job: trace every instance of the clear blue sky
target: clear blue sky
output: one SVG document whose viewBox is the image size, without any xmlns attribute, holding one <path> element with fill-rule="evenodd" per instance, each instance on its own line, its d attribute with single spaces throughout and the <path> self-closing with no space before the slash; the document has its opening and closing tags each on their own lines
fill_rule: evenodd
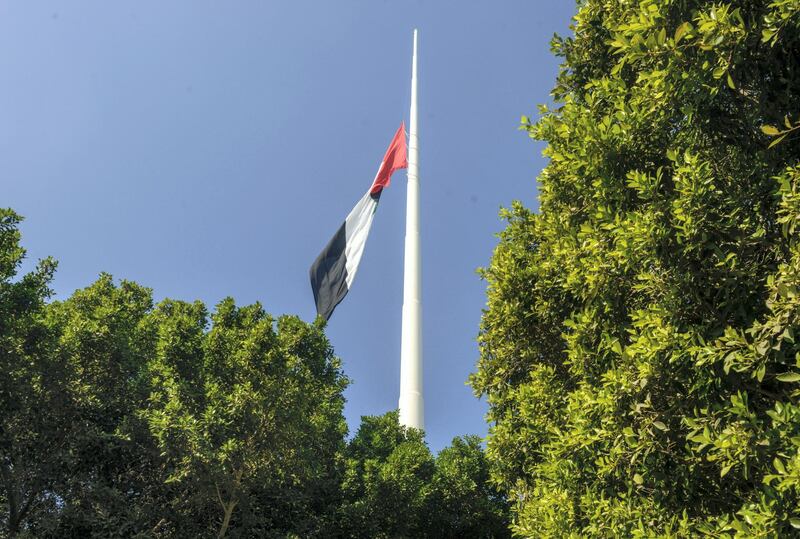
<svg viewBox="0 0 800 539">
<path fill-rule="evenodd" d="M 261 301 L 272 314 L 293 313 L 312 321 L 314 309 L 307 268 L 371 182 L 393 132 L 408 115 L 412 28 L 420 30 L 420 149 L 422 205 L 425 413 L 429 444 L 436 451 L 461 434 L 486 434 L 485 407 L 464 384 L 478 357 L 476 340 L 486 287 L 474 270 L 488 263 L 499 229 L 498 209 L 516 199 L 536 207 L 536 176 L 544 165 L 540 145 L 517 130 L 520 114 L 535 115 L 537 104 L 548 102 L 559 62 L 548 50 L 553 32 L 566 33 L 573 2 L 505 1 L 501 2 L 299 1 L 128 1 L 0 2 L 0 203 L 26 216 L 21 232 L 31 262 L 50 254 L 61 262 L 54 285 L 59 299 L 92 282 L 102 270 L 153 288 L 156 298 L 200 299 L 212 306 L 228 294 L 241 304 Z M 346 415 L 352 432 L 363 414 L 379 414 L 397 407 L 406 173 L 399 172 L 383 196 L 354 287 L 332 318 L 327 332 L 353 384 L 347 391 Z"/>
</svg>

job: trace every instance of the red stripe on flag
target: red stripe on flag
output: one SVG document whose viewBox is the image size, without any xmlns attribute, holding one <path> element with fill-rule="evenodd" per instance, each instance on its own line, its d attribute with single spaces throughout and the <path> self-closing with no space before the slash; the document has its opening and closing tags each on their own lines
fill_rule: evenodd
<svg viewBox="0 0 800 539">
<path fill-rule="evenodd" d="M 401 122 L 401 125 L 395 134 L 387 150 L 374 181 L 370 189 L 370 194 L 377 194 L 385 187 L 389 186 L 392 173 L 397 169 L 407 168 L 407 149 L 405 133 L 404 122 Z"/>
</svg>

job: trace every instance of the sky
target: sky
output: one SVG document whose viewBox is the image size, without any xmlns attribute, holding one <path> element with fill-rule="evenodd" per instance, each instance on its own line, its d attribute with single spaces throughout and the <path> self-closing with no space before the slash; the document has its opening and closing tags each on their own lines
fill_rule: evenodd
<svg viewBox="0 0 800 539">
<path fill-rule="evenodd" d="M 309 267 L 373 179 L 389 141 L 409 111 L 412 30 L 419 28 L 419 102 L 425 423 L 428 444 L 436 452 L 458 435 L 487 435 L 486 401 L 475 397 L 466 382 L 478 359 L 477 335 L 487 287 L 475 270 L 488 264 L 502 224 L 497 211 L 515 200 L 537 208 L 536 177 L 545 164 L 542 144 L 518 129 L 521 115 L 536 116 L 536 105 L 549 102 L 559 62 L 548 49 L 553 33 L 566 34 L 575 6 L 573 2 L 495 1 L 234 1 L 65 1 L 0 1 L 0 206 L 12 208 L 26 218 L 20 228 L 28 255 L 25 270 L 47 255 L 60 261 L 53 288 L 59 300 L 92 283 L 101 271 L 153 288 L 155 299 L 202 300 L 211 307 L 229 295 L 242 305 L 259 301 L 272 315 L 295 314 L 310 322 L 316 314 L 308 277 Z M 398 407 L 406 174 L 400 170 L 383 194 L 353 288 L 331 318 L 326 331 L 350 381 L 345 412 L 352 435 L 364 415 L 378 415 Z"/>
</svg>

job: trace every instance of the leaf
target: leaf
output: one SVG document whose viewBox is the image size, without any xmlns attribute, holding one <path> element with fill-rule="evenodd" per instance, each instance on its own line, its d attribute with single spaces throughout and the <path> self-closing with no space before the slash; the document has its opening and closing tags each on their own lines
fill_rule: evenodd
<svg viewBox="0 0 800 539">
<path fill-rule="evenodd" d="M 785 134 L 775 139 L 769 144 L 768 149 L 771 148 L 781 142 L 787 135 L 788 134 Z"/>
<path fill-rule="evenodd" d="M 642 476 L 637 473 L 638 474 L 634 474 L 633 479 L 634 482 L 638 485 L 639 485 L 643 484 L 643 480 Z"/>
<path fill-rule="evenodd" d="M 756 377 L 759 382 L 762 382 L 765 375 L 766 368 L 766 364 L 761 364 L 759 368 L 757 369 L 756 373 Z"/>
<path fill-rule="evenodd" d="M 727 73 L 727 83 L 728 85 L 731 89 L 735 89 L 736 87 L 730 74 L 731 73 Z"/>
<path fill-rule="evenodd" d="M 782 339 L 788 342 L 793 343 L 795 342 L 793 329 L 791 327 L 787 327 L 784 331 L 782 335 Z"/>
<path fill-rule="evenodd" d="M 800 518 L 792 517 L 794 518 L 790 518 L 790 525 L 795 528 L 798 529 L 800 529 Z"/>
<path fill-rule="evenodd" d="M 659 421 L 654 421 L 653 424 L 655 427 L 663 431 L 667 431 L 669 430 L 668 428 L 663 422 Z"/>
<path fill-rule="evenodd" d="M 730 471 L 732 467 L 732 465 L 727 465 L 722 468 L 720 472 L 720 477 L 724 477 Z"/>
<path fill-rule="evenodd" d="M 800 373 L 786 373 L 777 376 L 777 379 L 782 382 L 793 382 L 800 381 Z"/>
<path fill-rule="evenodd" d="M 680 41 L 687 33 L 691 29 L 691 25 L 688 21 L 681 24 L 676 30 L 674 37 L 675 44 L 677 45 Z"/>
<path fill-rule="evenodd" d="M 778 472 L 782 474 L 786 474 L 786 471 L 784 466 L 781 460 L 776 457 L 773 461 L 773 464 L 775 468 Z"/>
<path fill-rule="evenodd" d="M 779 134 L 779 130 L 775 127 L 771 125 L 762 125 L 761 127 L 761 131 L 765 134 L 770 136 L 774 136 Z"/>
</svg>

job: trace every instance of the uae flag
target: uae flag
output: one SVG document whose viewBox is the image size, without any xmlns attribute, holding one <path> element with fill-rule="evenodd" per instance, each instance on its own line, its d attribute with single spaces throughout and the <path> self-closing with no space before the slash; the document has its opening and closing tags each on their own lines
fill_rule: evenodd
<svg viewBox="0 0 800 539">
<path fill-rule="evenodd" d="M 370 188 L 358 202 L 310 268 L 310 279 L 318 314 L 328 320 L 336 307 L 344 298 L 352 286 L 382 191 L 390 184 L 391 175 L 395 170 L 407 168 L 407 153 L 404 124 L 402 122 L 391 142 Z"/>
</svg>

